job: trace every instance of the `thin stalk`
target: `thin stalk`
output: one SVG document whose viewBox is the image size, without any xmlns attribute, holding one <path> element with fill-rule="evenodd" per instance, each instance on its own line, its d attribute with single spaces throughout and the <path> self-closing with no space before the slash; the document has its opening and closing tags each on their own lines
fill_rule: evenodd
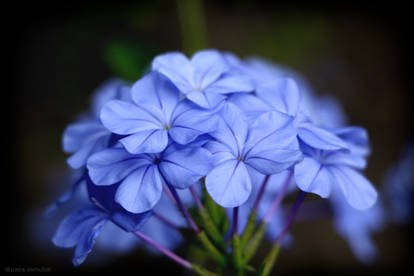
<svg viewBox="0 0 414 276">
<path fill-rule="evenodd" d="M 265 217 L 263 220 L 263 222 L 267 223 L 271 220 L 272 216 L 277 209 L 280 205 L 286 193 L 290 183 L 292 181 L 293 175 L 293 171 L 290 171 L 290 172 L 282 187 L 277 196 L 272 204 L 271 208 L 270 208 Z"/>
<path fill-rule="evenodd" d="M 136 231 L 134 234 L 143 240 L 148 244 L 152 246 L 164 254 L 169 258 L 184 267 L 191 270 L 192 268 L 192 264 L 188 261 L 177 255 L 154 240 L 140 231 Z"/>
<path fill-rule="evenodd" d="M 233 216 L 232 229 L 233 235 L 237 235 L 238 233 L 238 213 L 239 207 L 234 207 L 233 210 Z"/>
<path fill-rule="evenodd" d="M 154 217 L 155 217 L 162 222 L 168 226 L 174 229 L 178 230 L 179 228 L 180 227 L 165 217 L 160 214 L 156 212 L 153 212 Z"/>
<path fill-rule="evenodd" d="M 177 204 L 177 205 L 181 211 L 188 222 L 191 228 L 197 233 L 198 233 L 201 231 L 200 229 L 192 218 L 190 214 L 187 209 L 182 202 L 177 192 L 174 187 L 173 187 L 167 183 L 167 186 Z"/>
<path fill-rule="evenodd" d="M 203 10 L 202 0 L 177 0 L 177 5 L 181 32 L 183 47 L 184 52 L 191 55 L 198 50 L 205 48 L 207 43 L 206 34 L 206 28 L 204 15 Z"/>
<path fill-rule="evenodd" d="M 258 275 L 263 276 L 268 276 L 271 271 L 279 255 L 280 247 L 284 237 L 287 233 L 291 226 L 305 198 L 307 193 L 303 191 L 301 191 L 294 204 L 290 213 L 287 221 L 282 231 L 277 240 L 274 244 L 271 250 L 260 267 Z"/>
</svg>

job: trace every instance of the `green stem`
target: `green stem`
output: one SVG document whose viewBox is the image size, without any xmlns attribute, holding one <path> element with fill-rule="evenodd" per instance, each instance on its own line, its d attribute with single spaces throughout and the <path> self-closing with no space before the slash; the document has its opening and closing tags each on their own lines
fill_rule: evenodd
<svg viewBox="0 0 414 276">
<path fill-rule="evenodd" d="M 255 254 L 260 244 L 263 239 L 264 235 L 267 225 L 267 223 L 261 223 L 253 237 L 246 248 L 244 254 L 244 262 L 247 264 Z"/>
<path fill-rule="evenodd" d="M 217 249 L 211 242 L 208 238 L 204 231 L 201 231 L 197 233 L 197 236 L 199 240 L 203 246 L 209 253 L 212 258 L 216 261 L 223 267 L 225 267 L 227 263 L 226 258 L 223 254 L 218 251 Z"/>
<path fill-rule="evenodd" d="M 247 224 L 243 233 L 240 238 L 240 246 L 242 250 L 244 250 L 248 242 L 253 234 L 255 227 L 255 223 L 257 215 L 257 212 L 254 208 L 250 213 Z"/>
<path fill-rule="evenodd" d="M 202 276 L 219 276 L 219 275 L 204 268 L 193 263 L 191 268 L 197 275 Z"/>
<path fill-rule="evenodd" d="M 201 49 L 206 48 L 207 43 L 206 34 L 205 18 L 203 13 L 202 0 L 177 0 L 178 11 L 182 37 L 183 47 L 184 52 L 190 55 Z"/>
<path fill-rule="evenodd" d="M 265 259 L 260 267 L 258 272 L 258 276 L 268 276 L 271 271 L 276 261 L 280 251 L 280 245 L 276 244 L 274 244 L 274 245 L 269 253 Z"/>
<path fill-rule="evenodd" d="M 200 216 L 202 220 L 203 225 L 206 232 L 212 239 L 221 249 L 225 251 L 227 248 L 222 236 L 217 227 L 214 223 L 212 219 L 209 214 L 205 208 L 201 209 L 199 209 Z"/>
<path fill-rule="evenodd" d="M 232 237 L 232 252 L 233 262 L 237 271 L 238 271 L 238 275 L 242 275 L 244 274 L 243 272 L 244 268 L 243 265 L 242 252 L 240 246 L 240 238 L 238 234 L 234 234 Z"/>
</svg>

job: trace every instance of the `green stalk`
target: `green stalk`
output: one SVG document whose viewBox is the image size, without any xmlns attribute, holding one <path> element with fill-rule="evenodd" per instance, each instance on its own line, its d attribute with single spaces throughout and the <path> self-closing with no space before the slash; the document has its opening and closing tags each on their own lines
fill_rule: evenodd
<svg viewBox="0 0 414 276">
<path fill-rule="evenodd" d="M 233 262 L 238 273 L 238 276 L 240 276 L 244 275 L 244 268 L 242 256 L 242 251 L 240 245 L 240 238 L 238 234 L 234 234 L 232 237 L 232 252 Z"/>
<path fill-rule="evenodd" d="M 227 263 L 226 258 L 223 254 L 218 251 L 217 249 L 211 242 L 208 238 L 204 231 L 201 231 L 197 233 L 197 237 L 203 246 L 208 252 L 211 257 L 223 267 L 225 267 Z"/>
<path fill-rule="evenodd" d="M 258 274 L 258 276 L 268 276 L 271 271 L 276 261 L 280 251 L 280 245 L 278 244 L 274 244 L 274 245 L 268 255 L 267 255 L 259 269 Z"/>
<path fill-rule="evenodd" d="M 183 44 L 183 49 L 186 54 L 191 55 L 197 51 L 206 47 L 207 44 L 205 20 L 203 10 L 202 0 L 177 0 L 178 11 L 179 19 L 181 27 L 182 40 Z"/>
<path fill-rule="evenodd" d="M 247 224 L 243 233 L 240 238 L 240 244 L 241 250 L 244 250 L 247 245 L 248 242 L 253 234 L 255 227 L 255 223 L 257 215 L 257 214 L 256 210 L 253 209 L 250 214 L 248 220 Z"/>
<path fill-rule="evenodd" d="M 259 246 L 263 239 L 266 228 L 267 227 L 267 223 L 261 223 L 253 237 L 246 248 L 244 254 L 244 262 L 247 264 L 255 254 L 256 253 Z"/>
<path fill-rule="evenodd" d="M 204 268 L 193 263 L 191 268 L 197 275 L 202 276 L 219 276 L 219 275 Z"/>
<path fill-rule="evenodd" d="M 212 239 L 222 250 L 226 251 L 226 245 L 223 239 L 223 237 L 219 231 L 216 225 L 205 208 L 201 209 L 199 209 L 199 213 L 202 220 L 203 225 L 206 232 Z"/>
</svg>

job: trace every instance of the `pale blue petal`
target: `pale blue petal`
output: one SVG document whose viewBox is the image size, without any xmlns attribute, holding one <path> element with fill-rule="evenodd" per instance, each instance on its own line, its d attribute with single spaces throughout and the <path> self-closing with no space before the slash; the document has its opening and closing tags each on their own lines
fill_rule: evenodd
<svg viewBox="0 0 414 276">
<path fill-rule="evenodd" d="M 363 155 L 355 154 L 351 151 L 350 153 L 345 151 L 334 151 L 326 154 L 325 154 L 323 159 L 323 163 L 327 165 L 340 165 L 349 166 L 358 169 L 363 169 L 366 167 L 367 163 L 366 159 Z"/>
<path fill-rule="evenodd" d="M 316 160 L 310 157 L 305 157 L 301 162 L 295 165 L 294 169 L 294 173 L 296 184 L 303 191 L 317 194 L 321 197 L 326 198 L 330 195 L 333 178 L 328 170 L 320 163 Z"/>
<path fill-rule="evenodd" d="M 371 183 L 361 174 L 355 170 L 351 168 L 344 166 L 330 166 L 329 169 L 331 173 L 334 177 L 337 184 L 341 189 L 347 201 L 352 207 L 356 209 L 363 210 L 367 209 L 375 203 L 377 199 L 377 192 Z"/>
<path fill-rule="evenodd" d="M 341 139 L 333 133 L 309 123 L 304 123 L 300 125 L 298 131 L 298 135 L 301 140 L 305 143 L 314 148 L 326 150 L 331 150 L 348 149 L 347 144 Z"/>
<path fill-rule="evenodd" d="M 152 63 L 152 69 L 161 73 L 168 77 L 177 87 L 181 92 L 186 93 L 194 88 L 194 82 L 193 78 L 194 72 L 191 64 L 189 60 L 186 56 L 181 53 L 177 52 L 172 52 L 164 54 L 155 57 Z"/>
<path fill-rule="evenodd" d="M 119 140 L 128 152 L 135 154 L 144 153 L 156 153 L 160 152 L 164 150 L 168 144 L 168 134 L 167 130 L 159 129 L 153 130 L 147 130 L 138 132 L 134 134 L 128 136 Z"/>
<path fill-rule="evenodd" d="M 214 131 L 210 133 L 211 136 L 221 143 L 227 146 L 233 153 L 236 157 L 242 154 L 243 147 L 247 137 L 248 129 L 248 124 L 242 119 L 244 118 L 242 112 L 236 106 L 231 103 L 226 103 L 223 107 L 220 113 L 221 120 L 219 120 L 218 128 Z"/>
<path fill-rule="evenodd" d="M 123 135 L 130 134 L 146 130 L 162 129 L 163 127 L 162 123 L 157 118 L 153 116 L 147 111 L 139 107 L 134 104 L 118 100 L 113 100 L 108 103 L 102 108 L 101 115 L 101 120 L 104 126 L 112 132 Z"/>
<path fill-rule="evenodd" d="M 208 192 L 215 202 L 226 208 L 236 207 L 242 205 L 249 197 L 252 187 L 248 172 L 243 162 L 236 160 L 229 160 L 215 167 L 206 177 L 206 187 Z"/>
<path fill-rule="evenodd" d="M 85 166 L 89 157 L 94 153 L 106 148 L 108 146 L 110 138 L 110 133 L 106 133 L 106 134 L 101 136 L 94 140 L 89 141 L 87 144 L 85 144 L 77 151 L 67 159 L 67 164 L 74 169 L 79 169 Z"/>
<path fill-rule="evenodd" d="M 214 108 L 220 104 L 221 102 L 225 100 L 225 96 L 222 95 L 217 93 L 207 93 L 203 91 L 198 90 L 194 90 L 189 92 L 186 96 L 187 98 L 188 99 L 197 105 L 201 107 L 206 109 L 210 109 Z"/>
<path fill-rule="evenodd" d="M 352 153 L 357 154 L 364 156 L 368 155 L 371 152 L 369 140 L 368 133 L 365 128 L 353 126 L 348 126 L 350 127 L 345 127 L 333 129 L 332 132 L 334 133 L 343 140 L 347 143 Z"/>
<path fill-rule="evenodd" d="M 153 208 L 160 198 L 162 193 L 162 182 L 157 167 L 152 165 L 144 166 L 137 169 L 126 177 L 122 182 L 118 188 L 115 195 L 115 201 L 128 211 L 134 213 L 140 213 L 145 212 Z"/>
<path fill-rule="evenodd" d="M 204 89 L 204 92 L 209 93 L 216 93 L 225 94 L 239 92 L 250 92 L 254 90 L 254 84 L 247 75 L 236 74 L 234 73 L 227 73 L 225 74 L 213 83 Z"/>
<path fill-rule="evenodd" d="M 252 123 L 262 114 L 272 110 L 270 106 L 258 97 L 250 93 L 238 93 L 231 95 L 227 98 L 227 102 L 229 102 L 235 105 L 240 109 L 241 109 L 246 118 L 247 122 L 250 124 Z"/>
<path fill-rule="evenodd" d="M 130 88 L 126 85 L 128 85 L 125 81 L 118 79 L 110 79 L 105 81 L 102 85 L 95 90 L 92 97 L 92 110 L 95 117 L 99 119 L 100 112 L 103 106 L 108 102 L 115 99 L 124 99 L 130 97 Z"/>
<path fill-rule="evenodd" d="M 88 144 L 92 141 L 94 141 L 100 137 L 108 135 L 109 131 L 103 127 L 99 120 L 86 120 L 88 121 L 79 122 L 71 124 L 66 128 L 64 132 L 62 141 L 63 147 L 64 152 L 68 153 L 72 153 L 77 151 L 82 148 L 83 145 Z"/>
<path fill-rule="evenodd" d="M 187 144 L 194 141 L 199 135 L 213 131 L 217 128 L 218 120 L 217 116 L 214 113 L 215 110 L 212 111 L 199 108 L 190 102 L 185 100 L 180 102 L 173 114 L 173 119 L 171 123 L 171 128 L 169 132 L 170 137 L 176 142 L 180 144 Z"/>
<path fill-rule="evenodd" d="M 179 92 L 172 82 L 163 75 L 155 71 L 153 71 L 146 75 L 135 83 L 132 87 L 132 97 L 135 103 L 143 108 L 150 110 L 159 109 L 165 117 L 165 121 L 169 121 L 172 113 L 179 99 Z"/>
<path fill-rule="evenodd" d="M 267 82 L 261 85 L 259 85 L 256 91 L 257 95 L 261 98 L 266 102 L 272 105 L 274 109 L 280 112 L 287 114 L 291 116 L 296 116 L 299 107 L 300 99 L 299 87 L 293 79 L 289 78 L 280 77 L 271 82 Z"/>
<path fill-rule="evenodd" d="M 151 160 L 145 155 L 133 155 L 129 153 L 123 148 L 111 148 L 98 152 L 91 156 L 88 161 L 87 166 L 91 180 L 97 185 L 103 186 L 107 185 L 111 185 L 120 181 L 130 174 L 131 172 L 140 167 L 150 164 Z"/>
<path fill-rule="evenodd" d="M 246 156 L 250 151 L 258 152 L 265 151 L 272 148 L 277 149 L 284 149 L 294 141 L 297 140 L 297 131 L 292 125 L 292 117 L 276 111 L 272 111 L 263 114 L 251 125 L 245 145 L 245 150 Z"/>
<path fill-rule="evenodd" d="M 230 69 L 230 67 L 226 60 L 221 53 L 215 50 L 202 50 L 194 54 L 191 60 L 191 64 L 194 70 L 194 82 L 195 88 L 199 88 L 203 90 L 218 79 L 222 74 Z"/>
<path fill-rule="evenodd" d="M 163 156 L 162 161 L 159 165 L 160 170 L 165 180 L 170 184 L 176 188 L 181 189 L 187 188 L 197 182 L 211 170 L 213 166 L 213 156 L 209 151 L 203 148 L 189 148 L 177 151 L 165 156 Z"/>
<path fill-rule="evenodd" d="M 230 148 L 223 144 L 219 142 L 215 141 L 209 141 L 209 142 L 204 145 L 204 146 L 208 151 L 212 153 L 214 161 L 214 164 L 218 165 L 219 164 L 225 161 L 236 158 L 238 156 L 235 156 Z"/>
</svg>

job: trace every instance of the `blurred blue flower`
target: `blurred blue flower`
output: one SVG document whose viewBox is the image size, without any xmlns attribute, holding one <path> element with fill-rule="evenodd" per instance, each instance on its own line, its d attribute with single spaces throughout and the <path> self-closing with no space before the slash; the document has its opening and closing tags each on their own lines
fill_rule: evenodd
<svg viewBox="0 0 414 276">
<path fill-rule="evenodd" d="M 99 88 L 95 92 L 92 99 L 92 110 L 81 118 L 78 122 L 70 124 L 65 130 L 63 136 L 63 150 L 67 153 L 74 153 L 68 158 L 67 162 L 72 168 L 77 169 L 84 167 L 89 156 L 94 153 L 107 147 L 111 140 L 111 132 L 106 129 L 99 120 L 99 115 L 101 107 L 108 101 L 114 99 L 121 99 L 127 102 L 130 98 L 130 90 L 122 80 L 114 79 L 106 82 Z"/>
<path fill-rule="evenodd" d="M 372 262 L 378 254 L 378 251 L 370 234 L 377 232 L 383 228 L 385 221 L 385 213 L 382 205 L 380 201 L 378 201 L 371 207 L 365 210 L 357 210 L 349 206 L 341 192 L 334 190 L 330 201 L 334 212 L 334 223 L 336 231 L 348 242 L 353 252 L 360 261 L 366 263 Z"/>
<path fill-rule="evenodd" d="M 209 109 L 216 107 L 221 102 L 225 99 L 227 94 L 239 92 L 249 92 L 254 89 L 253 84 L 248 76 L 243 74 L 232 72 L 230 65 L 222 54 L 215 50 L 205 50 L 195 53 L 190 60 L 180 52 L 172 52 L 160 55 L 155 58 L 152 63 L 152 69 L 161 73 L 168 77 L 174 84 L 185 96 L 188 99 L 201 107 Z"/>
<path fill-rule="evenodd" d="M 92 181 L 98 186 L 110 186 L 120 182 L 115 194 L 115 201 L 122 205 L 126 210 L 135 213 L 139 213 L 147 211 L 154 207 L 161 197 L 164 181 L 176 188 L 182 189 L 187 188 L 197 182 L 210 171 L 213 165 L 213 158 L 210 152 L 203 148 L 189 146 L 184 148 L 175 144 L 170 144 L 161 154 L 131 154 L 121 147 L 115 147 L 106 149 L 94 154 L 89 158 L 87 166 Z"/>
<path fill-rule="evenodd" d="M 106 104 L 103 108 L 101 114 L 101 120 L 105 127 L 114 133 L 127 136 L 119 140 L 129 152 L 134 154 L 143 153 L 157 153 L 163 151 L 167 146 L 169 142 L 168 137 L 180 144 L 186 144 L 192 142 L 200 135 L 213 130 L 216 126 L 216 120 L 214 114 L 214 110 L 210 111 L 203 110 L 188 101 L 179 99 L 179 93 L 175 86 L 164 76 L 156 72 L 151 72 L 135 83 L 131 88 L 133 102 L 127 102 L 118 100 L 114 100 Z"/>
<path fill-rule="evenodd" d="M 298 143 L 296 136 L 296 130 L 292 125 L 292 121 L 290 117 L 278 112 L 269 112 L 262 115 L 249 127 L 247 123 L 243 120 L 243 114 L 234 104 L 228 103 L 222 109 L 220 113 L 221 117 L 219 124 L 218 129 L 210 134 L 215 140 L 206 143 L 205 147 L 214 155 L 216 165 L 206 177 L 206 187 L 208 192 L 215 201 L 222 206 L 227 208 L 240 206 L 247 200 L 251 192 L 251 181 L 247 171 L 247 165 L 262 173 L 268 175 L 278 173 L 289 167 L 300 160 L 302 156 L 299 150 Z"/>
<path fill-rule="evenodd" d="M 385 189 L 385 194 L 389 204 L 390 204 L 390 216 L 393 221 L 399 224 L 408 223 L 414 220 L 414 215 L 414 143 L 409 141 L 402 149 L 401 155 L 397 163 L 391 168 L 387 172 L 384 185 Z"/>
</svg>

